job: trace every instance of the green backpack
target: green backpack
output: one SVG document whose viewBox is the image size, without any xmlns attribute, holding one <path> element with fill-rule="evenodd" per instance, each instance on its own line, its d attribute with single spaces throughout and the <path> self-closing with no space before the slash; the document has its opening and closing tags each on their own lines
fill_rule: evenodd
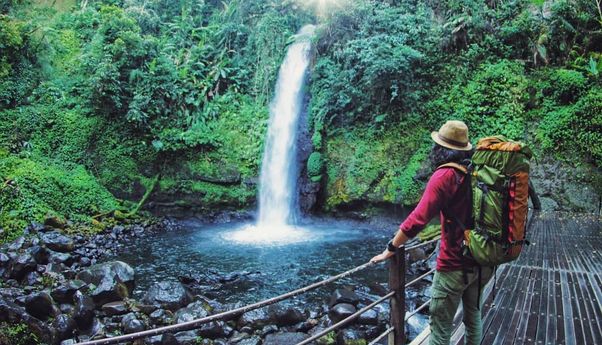
<svg viewBox="0 0 602 345">
<path fill-rule="evenodd" d="M 480 266 L 494 266 L 514 260 L 519 256 L 522 247 L 526 242 L 526 225 L 528 209 L 529 185 L 529 160 L 532 155 L 531 150 L 521 142 L 511 141 L 502 136 L 493 136 L 479 140 L 469 169 L 459 165 L 447 164 L 457 168 L 470 176 L 472 199 L 472 225 L 468 228 L 460 223 L 464 229 L 464 246 Z"/>
</svg>

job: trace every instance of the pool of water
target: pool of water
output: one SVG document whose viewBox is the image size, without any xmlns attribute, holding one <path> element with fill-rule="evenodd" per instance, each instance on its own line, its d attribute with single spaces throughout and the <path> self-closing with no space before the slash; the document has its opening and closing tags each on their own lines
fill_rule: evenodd
<svg viewBox="0 0 602 345">
<path fill-rule="evenodd" d="M 208 225 L 193 221 L 184 221 L 181 230 L 167 232 L 136 240 L 127 245 L 117 258 L 131 265 L 136 270 L 136 297 L 141 297 L 154 282 L 169 280 L 176 281 L 181 275 L 227 274 L 234 272 L 243 272 L 245 278 L 221 285 L 212 297 L 223 303 L 241 302 L 246 304 L 281 294 L 310 284 L 362 264 L 381 251 L 392 235 L 393 231 L 380 231 L 334 222 L 314 223 L 282 230 L 285 234 L 279 234 L 277 229 L 267 229 L 274 234 L 262 234 L 262 229 L 257 229 L 249 224 Z M 337 287 L 350 286 L 368 291 L 377 284 L 385 284 L 388 276 L 385 264 L 380 264 L 307 294 L 297 300 L 323 303 Z"/>
</svg>

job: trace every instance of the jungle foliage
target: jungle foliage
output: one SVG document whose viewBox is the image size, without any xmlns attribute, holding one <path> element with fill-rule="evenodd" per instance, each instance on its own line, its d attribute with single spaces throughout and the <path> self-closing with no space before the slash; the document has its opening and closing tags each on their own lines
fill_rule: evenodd
<svg viewBox="0 0 602 345">
<path fill-rule="evenodd" d="M 507 1 L 446 0 L 442 1 L 342 1 L 335 11 L 318 15 L 298 1 L 218 0 L 192 1 L 141 0 L 33 1 L 2 0 L 0 6 L 0 226 L 4 228 L 0 240 L 16 236 L 26 222 L 54 215 L 86 223 L 90 216 L 115 210 L 136 211 L 147 190 L 157 182 L 151 199 L 158 203 L 171 203 L 205 209 L 250 207 L 254 202 L 268 109 L 278 69 L 292 35 L 305 23 L 318 23 L 310 81 L 308 119 L 313 150 L 305 170 L 311 182 L 320 183 L 323 209 L 334 210 L 354 202 L 414 204 L 419 198 L 428 169 L 424 162 L 430 148 L 429 132 L 451 117 L 467 121 L 473 139 L 494 133 L 535 143 L 537 151 L 591 166 L 598 174 L 602 156 L 602 17 L 599 3 L 593 0 Z"/>
</svg>

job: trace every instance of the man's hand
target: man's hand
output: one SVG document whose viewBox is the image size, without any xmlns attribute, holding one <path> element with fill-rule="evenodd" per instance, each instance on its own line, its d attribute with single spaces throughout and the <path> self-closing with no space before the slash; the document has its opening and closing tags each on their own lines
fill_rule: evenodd
<svg viewBox="0 0 602 345">
<path fill-rule="evenodd" d="M 382 253 L 373 257 L 370 261 L 370 262 L 375 263 L 377 263 L 385 260 L 391 257 L 396 253 L 392 252 L 391 252 L 386 249 L 382 252 Z"/>
</svg>

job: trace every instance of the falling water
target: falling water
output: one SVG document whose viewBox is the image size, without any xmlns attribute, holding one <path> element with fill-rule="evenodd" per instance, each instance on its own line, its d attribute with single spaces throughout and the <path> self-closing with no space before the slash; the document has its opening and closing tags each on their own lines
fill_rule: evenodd
<svg viewBox="0 0 602 345">
<path fill-rule="evenodd" d="M 299 240 L 303 235 L 300 229 L 294 229 L 294 220 L 297 208 L 296 201 L 296 180 L 298 173 L 296 161 L 296 141 L 299 115 L 302 109 L 303 91 L 311 46 L 310 40 L 315 26 L 307 25 L 300 30 L 296 37 L 295 43 L 289 46 L 286 56 L 280 68 L 274 98 L 270 106 L 270 117 L 260 178 L 259 213 L 257 225 L 250 228 L 243 232 L 236 234 L 235 239 L 248 242 L 283 241 L 287 242 Z"/>
<path fill-rule="evenodd" d="M 270 121 L 266 141 L 261 173 L 258 226 L 281 226 L 291 223 L 295 210 L 295 182 L 297 173 L 295 145 L 298 119 L 302 103 L 302 94 L 309 57 L 310 45 L 308 36 L 313 30 L 313 26 L 305 26 L 298 34 L 302 39 L 293 44 L 289 48 L 285 59 L 280 69 L 274 98 L 270 107 Z"/>
</svg>

